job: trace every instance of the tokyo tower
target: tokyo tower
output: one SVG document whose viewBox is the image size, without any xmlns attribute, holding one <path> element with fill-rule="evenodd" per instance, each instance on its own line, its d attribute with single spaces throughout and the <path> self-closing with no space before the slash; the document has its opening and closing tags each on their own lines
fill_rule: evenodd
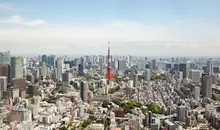
<svg viewBox="0 0 220 130">
<path fill-rule="evenodd" d="M 108 42 L 108 60 L 106 73 L 105 78 L 108 82 L 109 84 L 109 80 L 110 81 L 114 80 L 114 76 L 113 78 L 110 62 L 110 42 Z"/>
</svg>

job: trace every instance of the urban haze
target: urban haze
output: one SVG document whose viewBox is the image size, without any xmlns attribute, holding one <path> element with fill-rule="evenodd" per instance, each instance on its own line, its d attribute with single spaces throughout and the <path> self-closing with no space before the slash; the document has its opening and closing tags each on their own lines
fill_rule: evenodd
<svg viewBox="0 0 220 130">
<path fill-rule="evenodd" d="M 203 0 L 157 0 L 153 1 L 143 0 L 113 0 L 109 1 L 99 0 L 83 0 L 79 1 L 67 0 L 63 1 L 53 0 L 34 0 L 30 1 L 20 0 L 15 1 L 1 0 L 0 5 L 0 130 L 219 130 L 220 126 L 220 53 L 220 24 L 220 1 L 216 0 L 207 1 Z"/>
</svg>

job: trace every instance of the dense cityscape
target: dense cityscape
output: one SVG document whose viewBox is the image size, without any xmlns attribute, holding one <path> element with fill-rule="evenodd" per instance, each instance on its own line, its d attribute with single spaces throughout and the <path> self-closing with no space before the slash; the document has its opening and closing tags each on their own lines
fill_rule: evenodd
<svg viewBox="0 0 220 130">
<path fill-rule="evenodd" d="M 97 0 L 0 0 L 0 130 L 220 130 L 220 28 L 220 0 Z"/>
<path fill-rule="evenodd" d="M 139 57 L 130 55 L 126 56 L 111 55 L 110 45 L 109 43 L 108 52 L 106 47 L 106 55 L 74 57 L 62 56 L 64 57 L 58 57 L 54 55 L 42 55 L 31 57 L 11 56 L 10 51 L 0 52 L 0 59 L 0 129 L 3 130 L 98 130 L 104 130 L 108 129 L 113 130 L 201 130 L 220 129 L 219 113 L 220 107 L 219 101 L 220 97 L 219 73 L 220 59 L 216 58 L 165 57 Z"/>
</svg>

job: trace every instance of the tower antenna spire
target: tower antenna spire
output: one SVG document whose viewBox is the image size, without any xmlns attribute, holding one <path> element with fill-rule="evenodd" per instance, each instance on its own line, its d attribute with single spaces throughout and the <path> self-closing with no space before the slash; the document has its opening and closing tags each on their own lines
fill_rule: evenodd
<svg viewBox="0 0 220 130">
<path fill-rule="evenodd" d="M 111 81 L 114 80 L 112 73 L 110 61 L 110 41 L 108 41 L 108 57 L 107 55 L 108 59 L 107 68 L 105 78 L 107 81 Z"/>
</svg>

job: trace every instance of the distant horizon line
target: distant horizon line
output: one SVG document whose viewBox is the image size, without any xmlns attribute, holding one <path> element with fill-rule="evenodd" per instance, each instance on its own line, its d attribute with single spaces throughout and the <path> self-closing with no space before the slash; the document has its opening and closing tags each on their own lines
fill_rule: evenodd
<svg viewBox="0 0 220 130">
<path fill-rule="evenodd" d="M 31 57 L 35 57 L 44 55 L 51 56 L 53 55 L 61 57 L 66 57 L 64 56 L 71 57 L 77 57 L 92 56 L 107 56 L 107 54 L 87 54 L 89 55 L 83 54 L 48 54 L 44 53 L 40 54 L 15 54 L 11 53 L 13 54 L 10 53 L 11 56 L 18 56 Z M 123 55 L 117 54 L 119 55 L 110 55 L 113 56 L 127 56 L 142 57 L 148 57 L 150 58 L 155 57 L 159 58 L 163 57 L 168 58 L 220 58 L 220 56 L 186 56 L 182 55 L 182 56 L 180 55 L 178 56 L 174 55 L 176 56 L 169 55 L 171 56 L 166 55 L 162 56 L 161 54 L 161 56 L 157 55 L 152 55 L 146 56 L 148 55 L 144 55 L 126 54 L 128 55 L 124 54 Z"/>
</svg>

